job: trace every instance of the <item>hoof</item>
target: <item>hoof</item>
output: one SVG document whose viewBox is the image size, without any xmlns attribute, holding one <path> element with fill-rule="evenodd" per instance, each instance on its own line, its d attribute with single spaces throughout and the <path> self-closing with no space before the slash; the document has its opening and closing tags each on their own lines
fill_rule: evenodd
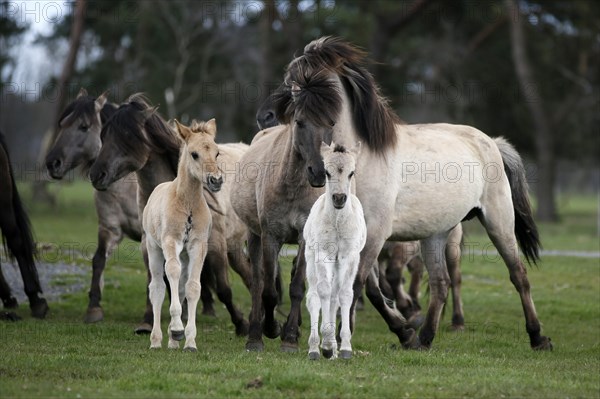
<svg viewBox="0 0 600 399">
<path fill-rule="evenodd" d="M 201 314 L 204 316 L 216 317 L 216 313 L 214 309 L 215 308 L 209 307 L 204 307 Z"/>
<path fill-rule="evenodd" d="M 244 320 L 236 325 L 236 335 L 240 337 L 247 336 L 249 332 L 249 325 L 248 321 Z"/>
<path fill-rule="evenodd" d="M 549 337 L 542 336 L 540 344 L 537 345 L 532 347 L 532 349 L 537 350 L 549 350 L 549 351 L 553 350 L 553 346 Z"/>
<path fill-rule="evenodd" d="M 151 344 L 150 349 L 154 351 L 162 349 L 161 348 L 161 346 L 160 345 L 156 346 L 152 346 Z"/>
<path fill-rule="evenodd" d="M 246 351 L 253 352 L 262 352 L 264 349 L 264 345 L 262 341 L 258 341 L 250 340 L 246 343 L 245 347 Z"/>
<path fill-rule="evenodd" d="M 327 359 L 329 359 L 333 357 L 334 355 L 334 353 L 333 349 L 322 349 L 323 356 Z"/>
<path fill-rule="evenodd" d="M 426 318 L 419 313 L 417 313 L 413 315 L 407 320 L 407 324 L 408 328 L 413 328 L 414 330 L 418 330 L 424 323 Z"/>
<path fill-rule="evenodd" d="M 352 351 L 350 350 L 341 350 L 339 353 L 339 357 L 342 359 L 351 359 L 352 357 Z"/>
<path fill-rule="evenodd" d="M 16 299 L 17 298 L 11 297 L 3 301 L 3 304 L 5 309 L 14 309 L 18 308 L 18 303 Z"/>
<path fill-rule="evenodd" d="M 88 308 L 85 316 L 84 321 L 86 323 L 94 323 L 99 322 L 103 320 L 103 310 L 102 308 L 98 306 L 99 307 L 92 307 Z"/>
<path fill-rule="evenodd" d="M 148 323 L 144 322 L 143 322 L 135 328 L 134 333 L 140 335 L 150 334 L 152 330 L 152 325 Z"/>
<path fill-rule="evenodd" d="M 320 354 L 317 352 L 309 352 L 309 360 L 319 360 L 320 358 Z"/>
<path fill-rule="evenodd" d="M 21 320 L 21 317 L 19 316 L 14 312 L 2 311 L 4 312 L 0 312 L 0 320 L 9 321 L 15 322 Z"/>
<path fill-rule="evenodd" d="M 296 343 L 283 341 L 280 348 L 282 352 L 289 353 L 294 353 L 298 352 L 298 344 Z"/>
<path fill-rule="evenodd" d="M 185 334 L 184 330 L 172 330 L 171 333 L 171 338 L 176 341 L 180 341 L 184 339 L 182 338 L 185 338 Z"/>
<path fill-rule="evenodd" d="M 465 327 L 464 324 L 452 324 L 450 327 L 450 331 L 457 332 L 459 332 L 464 331 Z"/>
<path fill-rule="evenodd" d="M 186 352 L 194 353 L 198 351 L 197 348 L 193 347 L 185 347 L 184 346 L 183 351 Z"/>
<path fill-rule="evenodd" d="M 275 320 L 273 324 L 268 326 L 263 321 L 262 330 L 263 328 L 263 333 L 267 338 L 274 339 L 279 337 L 281 333 L 281 324 Z"/>
<path fill-rule="evenodd" d="M 32 303 L 30 303 L 31 314 L 34 318 L 43 319 L 44 319 L 49 309 L 47 302 L 44 298 L 38 298 Z"/>
<path fill-rule="evenodd" d="M 423 346 L 417 333 L 413 330 L 412 336 L 405 342 L 401 344 L 404 348 L 405 349 L 413 349 L 418 350 L 423 349 Z"/>
</svg>

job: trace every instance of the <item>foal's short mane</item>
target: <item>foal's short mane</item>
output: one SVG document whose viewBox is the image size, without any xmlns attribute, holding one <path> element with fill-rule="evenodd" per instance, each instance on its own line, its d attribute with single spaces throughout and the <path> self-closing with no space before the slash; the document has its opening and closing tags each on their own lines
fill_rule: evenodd
<svg viewBox="0 0 600 399">
<path fill-rule="evenodd" d="M 207 121 L 198 121 L 195 119 L 193 119 L 191 124 L 190 126 L 190 130 L 195 133 L 201 133 L 199 132 L 208 133 L 207 125 Z"/>
<path fill-rule="evenodd" d="M 102 140 L 109 131 L 114 132 L 112 137 L 132 155 L 140 155 L 144 150 L 144 146 L 153 151 L 167 156 L 172 170 L 176 174 L 179 155 L 180 142 L 177 136 L 164 120 L 153 108 L 145 97 L 139 93 L 129 97 L 128 102 L 121 105 L 103 127 L 102 132 Z"/>
<path fill-rule="evenodd" d="M 92 119 L 95 114 L 95 102 L 96 98 L 91 96 L 86 95 L 79 97 L 68 105 L 61 115 L 58 122 L 59 126 L 64 119 L 71 114 L 76 118 L 85 118 Z M 117 108 L 114 104 L 106 102 L 100 113 L 101 123 L 104 124 L 114 113 Z"/>
<path fill-rule="evenodd" d="M 336 144 L 333 150 L 333 152 L 347 153 L 345 152 L 347 152 L 346 148 L 342 145 L 338 144 Z"/>
<path fill-rule="evenodd" d="M 382 153 L 388 148 L 394 147 L 397 141 L 395 125 L 402 122 L 389 106 L 388 101 L 381 93 L 373 77 L 364 66 L 367 60 L 365 51 L 338 38 L 330 37 L 323 37 L 308 44 L 304 49 L 304 54 L 296 58 L 288 65 L 285 78 L 286 90 L 273 96 L 278 119 L 285 123 L 289 123 L 296 109 L 300 109 L 308 117 L 312 117 L 313 121 L 322 125 L 337 119 L 341 109 L 342 99 L 337 85 L 326 77 L 330 72 L 338 75 L 350 99 L 354 125 L 358 135 L 372 151 Z"/>
</svg>

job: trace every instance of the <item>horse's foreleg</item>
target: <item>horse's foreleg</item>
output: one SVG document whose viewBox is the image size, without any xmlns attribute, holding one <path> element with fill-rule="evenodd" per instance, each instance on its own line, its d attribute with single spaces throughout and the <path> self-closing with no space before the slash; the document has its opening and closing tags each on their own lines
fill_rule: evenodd
<svg viewBox="0 0 600 399">
<path fill-rule="evenodd" d="M 229 263 L 234 271 L 241 277 L 244 284 L 250 292 L 252 285 L 252 271 L 250 263 L 243 249 L 243 242 L 237 242 L 229 243 L 228 241 L 227 245 L 228 257 Z"/>
<path fill-rule="evenodd" d="M 183 248 L 182 244 L 171 238 L 167 238 L 163 240 L 163 252 L 165 260 L 165 271 L 171 290 L 171 296 L 170 313 L 171 319 L 168 330 L 169 336 L 169 348 L 178 348 L 178 341 L 182 340 L 184 336 L 184 328 L 181 318 L 182 308 L 179 296 L 179 283 L 182 271 L 182 265 L 179 257 Z M 198 274 L 198 282 L 200 276 Z"/>
<path fill-rule="evenodd" d="M 291 303 L 290 312 L 283 328 L 281 350 L 288 352 L 294 352 L 298 351 L 298 340 L 300 336 L 300 331 L 299 327 L 301 320 L 301 303 L 303 299 L 305 291 L 306 262 L 305 253 L 305 243 L 302 239 L 299 244 L 298 253 L 295 264 L 295 268 L 290 285 L 289 292 Z"/>
<path fill-rule="evenodd" d="M 310 315 L 310 336 L 308 341 L 309 347 L 309 359 L 316 360 L 320 358 L 319 349 L 320 338 L 319 335 L 319 315 L 321 308 L 321 303 L 317 289 L 318 279 L 316 273 L 314 262 L 314 258 L 310 259 L 307 259 L 307 270 L 308 290 L 306 296 L 306 305 Z"/>
<path fill-rule="evenodd" d="M 420 332 L 419 337 L 422 347 L 429 348 L 431 345 L 438 329 L 440 317 L 448 295 L 448 290 L 450 283 L 450 279 L 447 268 L 445 258 L 445 250 L 447 237 L 447 233 L 442 233 L 423 240 L 421 242 L 422 253 L 429 276 L 430 296 L 430 302 L 425 322 Z"/>
<path fill-rule="evenodd" d="M 262 297 L 264 308 L 263 334 L 269 338 L 273 339 L 279 337 L 281 331 L 281 327 L 279 323 L 275 318 L 275 308 L 278 303 L 278 294 L 276 286 L 276 280 L 278 265 L 278 256 L 282 243 L 269 234 L 263 234 L 261 240 L 262 248 L 262 255 L 264 286 Z"/>
<path fill-rule="evenodd" d="M 88 295 L 89 299 L 88 308 L 83 322 L 90 323 L 97 322 L 103 320 L 103 310 L 100 304 L 102 296 L 103 284 L 103 274 L 106 263 L 106 259 L 110 256 L 116 245 L 122 240 L 123 236 L 121 230 L 114 231 L 99 225 L 98 234 L 98 246 L 92 261 L 92 277 L 90 289 Z"/>
<path fill-rule="evenodd" d="M 163 277 L 164 273 L 163 267 L 164 261 L 163 254 L 160 248 L 153 245 L 151 245 L 149 256 L 149 271 L 151 278 L 148 288 L 149 296 L 153 310 L 153 325 L 150 337 L 151 344 L 150 348 L 161 348 L 162 341 L 161 320 L 161 310 L 164 299 L 166 287 Z"/>
<path fill-rule="evenodd" d="M 188 305 L 188 309 L 187 323 L 185 329 L 185 336 L 186 340 L 183 351 L 197 351 L 196 340 L 197 331 L 196 324 L 196 311 L 202 288 L 200 282 L 200 278 L 203 266 L 207 253 L 207 243 L 203 242 L 197 244 L 194 248 L 188 251 L 189 260 L 188 267 L 188 278 L 185 287 L 185 295 Z"/>
<path fill-rule="evenodd" d="M 226 253 L 225 249 L 226 243 L 210 243 L 212 244 L 206 257 L 206 261 L 214 271 L 216 279 L 216 289 L 218 298 L 226 307 L 231 316 L 231 320 L 236 329 L 236 335 L 240 336 L 244 336 L 248 334 L 248 322 L 244 319 L 243 315 L 234 304 L 232 292 L 228 278 L 228 269 Z"/>
<path fill-rule="evenodd" d="M 265 348 L 262 339 L 262 319 L 264 312 L 262 301 L 262 295 L 264 287 L 261 246 L 261 237 L 249 231 L 248 236 L 248 251 L 252 268 L 252 287 L 251 291 L 252 297 L 252 303 L 249 321 L 249 337 L 245 347 L 247 351 L 261 351 Z"/>
<path fill-rule="evenodd" d="M 367 283 L 367 295 L 370 301 L 382 316 L 388 325 L 390 331 L 397 335 L 403 347 L 410 348 L 418 346 L 418 340 L 415 332 L 412 328 L 408 328 L 405 318 L 400 313 L 397 309 L 388 305 L 379 287 L 377 272 L 378 271 L 376 262 L 377 256 L 383 244 L 383 240 L 370 239 L 368 234 L 367 243 L 361 253 L 359 266 L 357 275 L 353 285 L 354 296 L 350 312 L 350 330 L 354 331 L 355 306 L 363 288 Z"/>
<path fill-rule="evenodd" d="M 337 342 L 335 338 L 335 321 L 336 317 L 333 303 L 337 303 L 337 298 L 332 298 L 332 292 L 333 290 L 331 278 L 331 270 L 324 271 L 329 267 L 333 268 L 332 265 L 328 265 L 324 263 L 320 263 L 317 267 L 319 269 L 318 273 L 320 274 L 317 286 L 317 290 L 320 300 L 321 306 L 322 320 L 321 327 L 322 343 L 321 347 L 325 358 L 333 358 L 337 357 Z M 327 274 L 326 276 L 322 276 L 323 272 Z"/>
<path fill-rule="evenodd" d="M 0 265 L 0 298 L 2 301 L 5 309 L 16 309 L 18 306 L 17 300 L 12 296 L 10 287 L 7 282 L 2 272 L 1 263 Z"/>
</svg>

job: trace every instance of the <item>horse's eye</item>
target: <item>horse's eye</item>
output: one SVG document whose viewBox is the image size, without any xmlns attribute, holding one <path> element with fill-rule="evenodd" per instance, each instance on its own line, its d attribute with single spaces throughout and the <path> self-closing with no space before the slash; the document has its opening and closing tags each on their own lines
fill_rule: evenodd
<svg viewBox="0 0 600 399">
<path fill-rule="evenodd" d="M 194 151 L 190 153 L 192 154 L 191 155 L 194 160 L 197 160 L 199 157 L 198 153 Z"/>
<path fill-rule="evenodd" d="M 217 159 L 220 155 L 220 152 L 218 152 L 216 156 Z"/>
<path fill-rule="evenodd" d="M 354 176 L 354 171 L 352 171 L 349 175 L 348 177 L 351 178 Z"/>
<path fill-rule="evenodd" d="M 325 173 L 327 178 L 331 178 L 331 176 L 329 172 L 327 170 Z"/>
<path fill-rule="evenodd" d="M 334 127 L 336 124 L 336 122 L 334 121 L 330 121 L 330 127 Z"/>
<path fill-rule="evenodd" d="M 87 132 L 89 128 L 89 126 L 82 124 L 78 127 L 79 130 L 83 132 Z"/>
<path fill-rule="evenodd" d="M 304 122 L 300 120 L 295 120 L 296 123 L 299 128 L 304 128 L 305 126 Z"/>
</svg>

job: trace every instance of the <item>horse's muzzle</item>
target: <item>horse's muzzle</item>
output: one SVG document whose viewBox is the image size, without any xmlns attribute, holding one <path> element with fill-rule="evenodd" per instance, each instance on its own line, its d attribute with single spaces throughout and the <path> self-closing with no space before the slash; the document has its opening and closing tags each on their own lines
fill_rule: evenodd
<svg viewBox="0 0 600 399">
<path fill-rule="evenodd" d="M 220 191 L 221 188 L 223 183 L 223 178 L 221 177 L 216 177 L 212 175 L 208 177 L 207 182 L 207 188 L 212 192 L 216 192 Z"/>
<path fill-rule="evenodd" d="M 315 172 L 313 168 L 309 166 L 307 169 L 307 175 L 309 183 L 312 187 L 319 188 L 324 187 L 326 182 L 326 177 L 324 169 L 321 171 Z"/>
<path fill-rule="evenodd" d="M 52 160 L 48 160 L 46 163 L 46 167 L 48 171 L 50 176 L 54 179 L 61 180 L 64 176 L 63 163 L 61 159 L 57 158 Z"/>
<path fill-rule="evenodd" d="M 345 205 L 347 199 L 347 195 L 345 194 L 332 194 L 332 200 L 333 204 L 336 209 L 342 209 Z"/>
</svg>

